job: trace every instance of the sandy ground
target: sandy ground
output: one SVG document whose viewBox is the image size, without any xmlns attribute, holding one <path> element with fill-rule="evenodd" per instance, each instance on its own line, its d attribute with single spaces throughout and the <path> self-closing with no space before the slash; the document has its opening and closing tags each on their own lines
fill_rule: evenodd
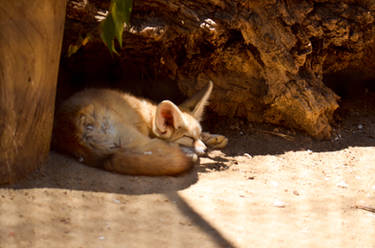
<svg viewBox="0 0 375 248">
<path fill-rule="evenodd" d="M 343 119 L 338 124 L 331 141 L 316 141 L 298 132 L 266 125 L 250 125 L 240 120 L 234 121 L 209 118 L 205 125 L 207 130 L 227 135 L 230 140 L 228 147 L 221 151 L 212 151 L 200 161 L 193 171 L 178 177 L 138 177 L 118 175 L 85 166 L 67 157 L 51 152 L 48 163 L 39 171 L 17 185 L 0 188 L 0 247 L 188 247 L 375 247 L 375 213 L 371 212 L 375 205 L 375 107 L 374 96 L 367 99 L 343 105 L 340 115 Z"/>
</svg>

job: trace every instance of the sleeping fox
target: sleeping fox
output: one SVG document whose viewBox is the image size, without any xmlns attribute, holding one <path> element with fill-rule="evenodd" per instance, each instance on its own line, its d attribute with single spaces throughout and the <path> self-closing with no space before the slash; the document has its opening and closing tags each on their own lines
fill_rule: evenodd
<svg viewBox="0 0 375 248">
<path fill-rule="evenodd" d="M 199 122 L 206 106 L 214 84 L 210 81 L 206 87 L 181 105 L 177 106 L 169 100 L 164 100 L 157 105 L 148 100 L 136 97 L 119 91 L 107 89 L 88 89 L 77 93 L 64 102 L 57 112 L 55 119 L 53 145 L 56 150 L 74 156 L 80 161 L 88 165 L 123 174 L 155 176 L 174 175 L 187 171 L 194 165 L 194 159 L 181 149 L 179 145 L 193 147 L 196 153 L 201 154 L 205 152 L 206 145 L 216 148 L 223 148 L 227 143 L 228 139 L 221 135 L 212 135 L 208 133 L 203 133 Z"/>
</svg>

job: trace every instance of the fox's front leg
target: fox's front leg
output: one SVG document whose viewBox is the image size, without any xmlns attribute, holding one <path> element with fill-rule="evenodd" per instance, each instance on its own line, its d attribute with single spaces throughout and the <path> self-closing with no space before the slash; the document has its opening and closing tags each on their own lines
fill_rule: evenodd
<svg viewBox="0 0 375 248">
<path fill-rule="evenodd" d="M 228 139 L 225 136 L 217 134 L 211 134 L 207 132 L 202 132 L 201 135 L 201 140 L 210 148 L 216 149 L 220 148 L 224 148 L 227 144 L 228 143 Z"/>
</svg>

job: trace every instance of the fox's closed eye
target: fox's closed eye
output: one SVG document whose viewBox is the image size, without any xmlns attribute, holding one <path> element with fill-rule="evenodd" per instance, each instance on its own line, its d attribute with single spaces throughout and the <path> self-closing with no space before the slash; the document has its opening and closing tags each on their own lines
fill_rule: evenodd
<svg viewBox="0 0 375 248">
<path fill-rule="evenodd" d="M 188 136 L 184 136 L 186 135 L 183 136 L 179 138 L 174 141 L 175 142 L 181 145 L 192 147 L 193 147 L 193 145 L 195 141 L 192 137 Z"/>
<path fill-rule="evenodd" d="M 195 140 L 194 138 L 189 136 L 183 135 L 183 138 L 188 138 L 192 140 L 192 141 L 196 141 Z"/>
</svg>

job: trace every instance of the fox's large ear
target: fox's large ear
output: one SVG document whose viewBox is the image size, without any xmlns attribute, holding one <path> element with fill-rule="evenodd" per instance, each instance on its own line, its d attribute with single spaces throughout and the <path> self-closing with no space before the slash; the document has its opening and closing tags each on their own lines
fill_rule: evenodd
<svg viewBox="0 0 375 248">
<path fill-rule="evenodd" d="M 183 116 L 182 112 L 179 109 L 175 104 L 168 100 L 165 100 L 158 104 L 156 111 L 155 116 L 153 123 L 153 132 L 159 135 L 168 135 L 167 131 L 171 129 L 169 128 L 177 129 L 181 127 L 186 125 Z"/>
<path fill-rule="evenodd" d="M 202 117 L 205 106 L 208 104 L 208 100 L 211 94 L 213 87 L 213 82 L 210 80 L 206 87 L 201 90 L 180 105 L 180 108 L 186 110 L 191 113 L 192 113 L 194 117 L 200 121 Z"/>
</svg>

